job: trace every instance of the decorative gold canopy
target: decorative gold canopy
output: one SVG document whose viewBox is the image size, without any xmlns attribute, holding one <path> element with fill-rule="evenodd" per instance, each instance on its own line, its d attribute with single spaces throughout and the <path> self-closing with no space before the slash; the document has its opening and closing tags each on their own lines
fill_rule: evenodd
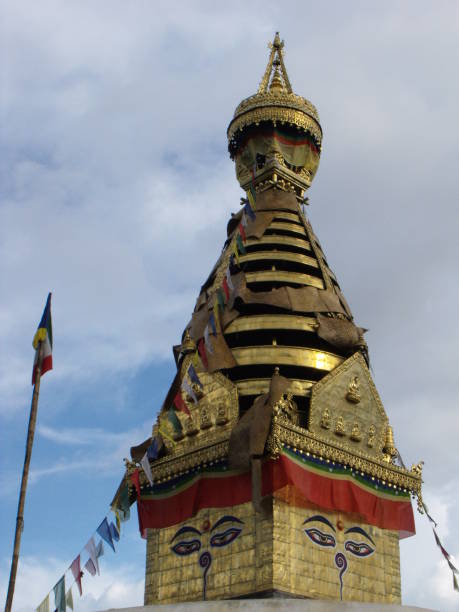
<svg viewBox="0 0 459 612">
<path fill-rule="evenodd" d="M 257 93 L 243 100 L 237 107 L 227 131 L 229 152 L 231 156 L 236 162 L 236 175 L 242 187 L 246 188 L 251 176 L 251 169 L 258 161 L 258 169 L 265 172 L 258 173 L 262 188 L 270 186 L 279 176 L 279 170 L 287 190 L 294 191 L 301 197 L 310 184 L 318 166 L 322 141 L 322 132 L 317 111 L 313 104 L 306 99 L 293 93 L 283 58 L 284 43 L 277 32 L 273 42 L 269 44 L 270 54 L 267 66 L 260 84 Z"/>
</svg>

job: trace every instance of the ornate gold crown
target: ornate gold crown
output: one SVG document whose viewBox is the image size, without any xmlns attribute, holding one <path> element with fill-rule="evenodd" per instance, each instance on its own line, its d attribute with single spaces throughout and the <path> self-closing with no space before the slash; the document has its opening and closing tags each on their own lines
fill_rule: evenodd
<svg viewBox="0 0 459 612">
<path fill-rule="evenodd" d="M 228 128 L 227 133 L 230 151 L 232 155 L 236 152 L 239 132 L 252 125 L 257 125 L 261 122 L 266 121 L 294 126 L 310 133 L 313 137 L 319 150 L 322 142 L 322 132 L 317 111 L 313 104 L 306 99 L 293 93 L 283 59 L 283 52 L 284 42 L 280 40 L 278 31 L 273 42 L 269 44 L 271 51 L 266 69 L 257 93 L 243 100 L 237 107 Z"/>
</svg>

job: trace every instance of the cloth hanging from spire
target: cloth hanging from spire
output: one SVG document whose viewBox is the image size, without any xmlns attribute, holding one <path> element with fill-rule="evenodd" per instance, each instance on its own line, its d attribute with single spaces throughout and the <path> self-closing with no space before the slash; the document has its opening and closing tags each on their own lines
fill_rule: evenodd
<svg viewBox="0 0 459 612">
<path fill-rule="evenodd" d="M 204 344 L 204 340 L 205 339 L 201 338 L 198 344 L 198 350 L 203 364 L 206 369 L 208 368 L 208 361 L 206 351 Z"/>
<path fill-rule="evenodd" d="M 183 412 L 189 416 L 190 416 L 190 412 L 188 408 L 188 407 L 183 399 L 180 391 L 178 391 L 175 396 L 173 402 L 176 407 L 179 411 Z"/>
<path fill-rule="evenodd" d="M 226 298 L 227 302 L 229 299 L 230 295 L 229 288 L 226 276 L 223 277 L 222 285 Z"/>
<path fill-rule="evenodd" d="M 201 388 L 202 391 L 203 387 L 203 386 L 199 378 L 193 365 L 194 364 L 190 364 L 188 370 L 188 377 L 189 375 L 191 381 L 196 384 Z"/>
<path fill-rule="evenodd" d="M 97 559 L 97 554 L 95 542 L 93 537 L 91 537 L 85 546 L 85 548 L 88 553 L 90 558 L 88 562 L 85 564 L 85 568 L 94 576 L 97 570 L 97 574 L 100 574 L 99 567 Z M 87 567 L 90 560 L 94 567 L 94 573 Z"/>
<path fill-rule="evenodd" d="M 192 398 L 193 402 L 196 404 L 198 403 L 198 399 L 194 391 L 191 386 L 186 379 L 183 379 L 182 384 L 182 388 L 188 396 Z"/>
<path fill-rule="evenodd" d="M 41 375 L 43 375 L 48 371 L 53 369 L 52 353 L 53 339 L 52 332 L 51 309 L 51 292 L 48 296 L 43 314 L 32 342 L 35 353 L 32 376 L 32 385 L 34 385 L 36 381 L 36 374 L 38 363 L 38 352 L 39 344 L 42 343 L 42 352 Z"/>
</svg>

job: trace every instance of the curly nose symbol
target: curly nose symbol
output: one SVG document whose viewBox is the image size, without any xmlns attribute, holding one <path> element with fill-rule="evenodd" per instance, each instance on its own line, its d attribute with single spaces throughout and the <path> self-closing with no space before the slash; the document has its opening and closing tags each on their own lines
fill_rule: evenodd
<svg viewBox="0 0 459 612">
<path fill-rule="evenodd" d="M 347 568 L 347 562 L 346 558 L 343 553 L 339 552 L 335 555 L 335 559 L 334 559 L 336 567 L 341 571 L 339 571 L 340 587 L 340 598 L 342 601 L 343 581 L 343 574 L 346 572 Z"/>
<path fill-rule="evenodd" d="M 206 600 L 207 572 L 208 573 L 211 563 L 212 559 L 210 554 L 207 550 L 200 555 L 199 560 L 199 564 L 203 571 L 203 600 Z"/>
</svg>

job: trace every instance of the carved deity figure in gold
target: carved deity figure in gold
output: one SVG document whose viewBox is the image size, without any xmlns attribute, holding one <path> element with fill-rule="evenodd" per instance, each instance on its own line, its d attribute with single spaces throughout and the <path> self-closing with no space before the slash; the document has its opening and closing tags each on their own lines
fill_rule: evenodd
<svg viewBox="0 0 459 612">
<path fill-rule="evenodd" d="M 359 424 L 357 421 L 353 424 L 350 437 L 353 441 L 359 441 L 363 438 L 362 437 Z"/>
<path fill-rule="evenodd" d="M 346 435 L 346 431 L 343 417 L 340 414 L 337 418 L 335 426 L 335 434 L 342 436 Z"/>
<path fill-rule="evenodd" d="M 328 408 L 325 408 L 322 413 L 320 424 L 320 426 L 324 429 L 329 429 L 331 424 L 331 420 L 330 415 Z"/>
<path fill-rule="evenodd" d="M 370 425 L 368 432 L 367 443 L 367 447 L 371 448 L 374 446 L 376 433 L 376 429 L 374 425 Z"/>
<path fill-rule="evenodd" d="M 350 402 L 356 404 L 360 402 L 361 398 L 360 389 L 360 385 L 359 381 L 358 376 L 353 376 L 350 382 L 348 387 L 348 391 L 346 395 L 346 399 Z"/>
</svg>

